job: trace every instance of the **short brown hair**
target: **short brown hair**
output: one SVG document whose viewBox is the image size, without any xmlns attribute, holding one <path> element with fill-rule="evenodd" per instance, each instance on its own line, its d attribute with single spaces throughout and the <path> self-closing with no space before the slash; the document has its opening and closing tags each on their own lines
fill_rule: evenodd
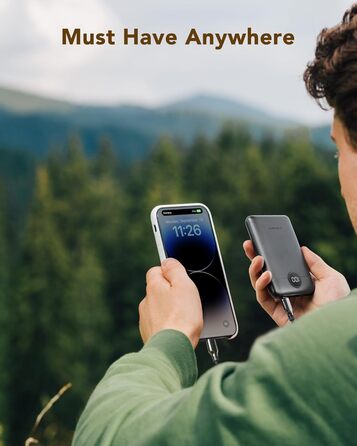
<svg viewBox="0 0 357 446">
<path fill-rule="evenodd" d="M 354 148 L 357 148 L 357 3 L 345 12 L 341 23 L 334 27 L 330 28 L 324 28 L 320 33 L 317 39 L 317 44 L 315 54 L 315 59 L 308 64 L 304 74 L 304 79 L 307 90 L 317 101 L 322 108 L 327 109 L 324 105 L 323 99 L 327 100 L 327 104 L 335 109 L 336 116 L 339 118 L 347 131 L 350 142 Z"/>
</svg>

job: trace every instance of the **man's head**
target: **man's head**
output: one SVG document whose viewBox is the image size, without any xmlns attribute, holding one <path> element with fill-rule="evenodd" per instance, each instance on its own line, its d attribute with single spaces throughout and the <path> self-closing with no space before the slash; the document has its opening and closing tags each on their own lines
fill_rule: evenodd
<svg viewBox="0 0 357 446">
<path fill-rule="evenodd" d="M 308 64 L 304 74 L 304 80 L 308 91 L 318 102 L 321 107 L 325 108 L 324 99 L 334 110 L 334 117 L 331 132 L 331 136 L 338 148 L 339 154 L 339 175 L 341 187 L 341 192 L 346 202 L 347 208 L 354 228 L 357 234 L 357 3 L 344 14 L 342 22 L 333 28 L 323 29 L 318 37 L 314 60 Z"/>
</svg>

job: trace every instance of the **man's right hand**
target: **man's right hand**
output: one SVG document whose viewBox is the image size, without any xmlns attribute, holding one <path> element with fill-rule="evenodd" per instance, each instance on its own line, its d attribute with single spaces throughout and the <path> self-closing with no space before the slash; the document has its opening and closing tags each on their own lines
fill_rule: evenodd
<svg viewBox="0 0 357 446">
<path fill-rule="evenodd" d="M 155 334 L 160 331 L 166 329 L 174 329 L 182 332 L 188 337 L 192 344 L 193 348 L 197 346 L 203 326 L 203 315 L 202 306 L 199 293 L 197 287 L 189 276 L 181 263 L 177 259 L 169 258 L 164 260 L 160 266 L 150 268 L 146 276 L 147 282 L 146 295 L 139 305 L 139 328 L 144 344 Z"/>
<path fill-rule="evenodd" d="M 318 308 L 329 302 L 335 301 L 348 295 L 351 290 L 344 276 L 340 273 L 329 266 L 316 254 L 306 247 L 302 247 L 303 254 L 315 284 L 315 292 L 313 296 L 291 298 L 295 318 L 298 318 L 310 311 Z M 249 270 L 249 274 L 252 285 L 256 292 L 256 297 L 259 303 L 263 308 L 279 326 L 285 325 L 288 321 L 287 315 L 281 304 L 279 299 L 272 298 L 267 290 L 267 286 L 270 282 L 272 277 L 270 271 L 262 272 L 264 261 L 262 256 L 256 256 L 252 242 L 248 240 L 243 243 L 244 250 L 251 263 Z"/>
</svg>

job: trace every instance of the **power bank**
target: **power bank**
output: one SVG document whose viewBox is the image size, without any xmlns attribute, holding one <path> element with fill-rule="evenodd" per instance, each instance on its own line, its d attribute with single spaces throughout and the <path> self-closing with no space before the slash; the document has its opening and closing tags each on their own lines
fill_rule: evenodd
<svg viewBox="0 0 357 446">
<path fill-rule="evenodd" d="M 302 253 L 298 240 L 290 220 L 286 215 L 251 215 L 246 218 L 245 223 L 249 236 L 253 243 L 254 248 L 257 255 L 261 255 L 264 259 L 264 271 L 269 270 L 272 274 L 272 280 L 268 287 L 269 293 L 276 298 L 312 295 L 314 292 L 315 286 Z"/>
</svg>

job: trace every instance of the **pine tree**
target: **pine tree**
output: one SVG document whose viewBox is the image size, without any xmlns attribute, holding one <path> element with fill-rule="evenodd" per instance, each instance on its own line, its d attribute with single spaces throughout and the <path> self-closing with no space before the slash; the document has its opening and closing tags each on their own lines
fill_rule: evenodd
<svg viewBox="0 0 357 446">
<path fill-rule="evenodd" d="M 112 314 L 115 316 L 118 303 L 120 272 L 118 265 L 120 255 L 127 255 L 121 246 L 121 240 L 126 237 L 127 224 L 122 231 L 122 215 L 125 204 L 125 196 L 120 183 L 116 176 L 118 164 L 108 141 L 103 142 L 96 158 L 90 162 L 85 158 L 78 140 L 72 139 L 61 160 L 51 164 L 51 181 L 52 187 L 55 192 L 55 218 L 61 228 L 61 233 L 63 241 L 72 258 L 76 258 L 82 250 L 83 242 L 96 258 L 96 262 L 105 272 L 105 278 L 103 284 L 103 297 Z M 110 343 L 113 355 L 115 350 L 115 343 Z"/>
<path fill-rule="evenodd" d="M 16 274 L 17 278 L 16 290 L 12 307 L 11 360 L 11 368 L 9 420 L 10 429 L 9 444 L 21 444 L 29 432 L 35 416 L 40 410 L 45 397 L 54 393 L 62 383 L 58 378 L 58 374 L 52 367 L 51 360 L 56 355 L 60 356 L 64 353 L 60 350 L 58 334 L 61 329 L 63 290 L 68 286 L 69 264 L 68 254 L 62 243 L 53 218 L 53 199 L 49 184 L 48 174 L 45 168 L 41 167 L 37 173 L 37 181 L 34 202 L 29 216 L 25 239 L 24 254 L 22 264 Z"/>
<path fill-rule="evenodd" d="M 149 208 L 158 203 L 177 202 L 182 196 L 181 182 L 182 180 L 182 153 L 169 138 L 163 137 L 154 148 L 148 161 L 143 170 L 145 188 L 144 193 L 144 198 Z"/>
<path fill-rule="evenodd" d="M 119 161 L 113 150 L 111 142 L 108 138 L 101 138 L 99 145 L 99 149 L 97 154 L 94 160 L 93 167 L 93 171 L 95 176 L 109 176 L 114 177 L 119 171 Z"/>
<path fill-rule="evenodd" d="M 63 352 L 60 356 L 53 351 L 50 359 L 52 371 L 57 377 L 58 382 L 63 383 L 70 381 L 73 386 L 67 398 L 67 403 L 59 407 L 57 417 L 53 421 L 59 425 L 65 425 L 68 430 L 73 430 L 76 421 L 91 390 L 102 376 L 109 365 L 112 346 L 109 340 L 113 332 L 112 319 L 105 300 L 105 273 L 89 241 L 81 240 L 80 245 L 75 255 L 71 257 L 71 271 L 66 289 L 63 290 L 63 313 L 58 335 L 58 348 Z"/>
<path fill-rule="evenodd" d="M 9 340 L 8 336 L 9 324 L 9 304 L 8 294 L 9 290 L 8 285 L 8 265 L 9 260 L 5 234 L 5 207 L 3 190 L 0 188 L 0 444 L 2 444 L 2 438 L 5 432 L 7 421 L 7 390 L 9 373 L 8 354 Z"/>
</svg>

